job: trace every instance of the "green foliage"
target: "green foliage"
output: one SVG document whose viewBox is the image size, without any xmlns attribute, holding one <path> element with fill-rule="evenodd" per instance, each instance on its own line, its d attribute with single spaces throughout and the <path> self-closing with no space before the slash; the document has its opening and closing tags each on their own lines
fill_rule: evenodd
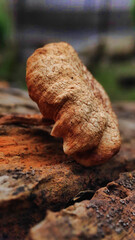
<svg viewBox="0 0 135 240">
<path fill-rule="evenodd" d="M 9 12 L 8 6 L 7 2 L 9 1 L 1 0 L 0 1 L 0 48 L 4 47 L 9 39 L 10 39 L 12 31 L 12 21 L 11 14 Z"/>
<path fill-rule="evenodd" d="M 134 24 L 135 24 L 135 0 L 132 0 L 131 9 L 131 13 Z"/>
<path fill-rule="evenodd" d="M 13 45 L 11 39 L 12 39 L 13 31 L 13 23 L 11 13 L 9 10 L 8 1 L 4 0 L 0 0 L 0 79 L 9 80 L 11 75 L 15 58 L 15 53 Z"/>
<path fill-rule="evenodd" d="M 130 87 L 132 88 L 127 89 L 123 87 L 119 84 L 119 79 L 123 77 L 129 76 L 135 76 L 135 70 L 134 65 L 135 63 L 131 61 L 127 61 L 125 62 L 107 63 L 101 63 L 94 69 L 93 74 L 98 81 L 102 84 L 112 101 L 134 101 L 135 99 L 135 87 Z"/>
</svg>

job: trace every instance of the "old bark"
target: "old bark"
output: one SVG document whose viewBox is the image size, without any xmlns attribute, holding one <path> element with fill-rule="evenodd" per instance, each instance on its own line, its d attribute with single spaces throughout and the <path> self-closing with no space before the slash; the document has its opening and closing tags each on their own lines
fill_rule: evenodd
<svg viewBox="0 0 135 240">
<path fill-rule="evenodd" d="M 57 240 L 55 239 L 64 240 L 81 240 L 91 240 L 95 239 L 99 240 L 103 239 L 110 240 L 135 240 L 135 171 L 128 173 L 123 173 L 118 180 L 108 183 L 106 187 L 99 189 L 94 196 L 90 201 L 86 200 L 69 207 L 56 213 L 49 211 L 47 215 L 45 220 L 36 226 L 37 227 L 32 228 L 27 239 L 30 240 Z"/>
<path fill-rule="evenodd" d="M 119 117 L 120 126 L 123 142 L 120 153 L 104 165 L 88 168 L 83 167 L 76 163 L 73 159 L 66 156 L 63 152 L 61 139 L 55 139 L 49 135 L 50 129 L 47 122 L 43 120 L 36 107 L 23 91 L 8 89 L 0 89 L 0 239 L 24 239 L 30 227 L 42 220 L 46 214 L 46 210 L 49 209 L 56 211 L 72 204 L 77 200 L 88 199 L 92 197 L 96 190 L 104 186 L 109 182 L 118 179 L 120 172 L 130 171 L 135 169 L 135 151 L 134 147 L 135 143 L 135 104 L 116 104 L 115 109 Z M 81 190 L 81 194 L 75 197 Z"/>
</svg>

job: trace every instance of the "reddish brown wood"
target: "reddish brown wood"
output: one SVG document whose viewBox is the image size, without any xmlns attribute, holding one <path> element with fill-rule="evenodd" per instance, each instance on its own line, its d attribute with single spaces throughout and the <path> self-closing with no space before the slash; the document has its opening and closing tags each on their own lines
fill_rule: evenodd
<svg viewBox="0 0 135 240">
<path fill-rule="evenodd" d="M 135 170 L 134 158 L 135 160 L 135 123 L 134 119 L 135 113 L 135 104 L 127 104 L 115 105 L 115 109 L 119 115 L 120 125 L 123 141 L 122 147 L 120 153 L 106 164 L 91 168 L 85 168 L 76 163 L 73 159 L 68 157 L 63 153 L 62 146 L 62 140 L 53 138 L 49 135 L 50 129 L 43 120 L 36 107 L 29 99 L 25 93 L 17 90 L 0 90 L 0 178 L 0 239 L 24 239 L 30 227 L 42 220 L 45 216 L 47 209 L 56 210 L 66 207 L 69 203 L 80 191 L 89 190 L 95 191 L 109 182 L 118 178 L 120 172 Z"/>
</svg>

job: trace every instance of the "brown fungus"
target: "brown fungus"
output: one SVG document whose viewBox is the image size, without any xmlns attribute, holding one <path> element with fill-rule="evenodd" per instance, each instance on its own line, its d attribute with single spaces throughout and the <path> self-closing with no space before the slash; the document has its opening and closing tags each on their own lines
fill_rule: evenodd
<svg viewBox="0 0 135 240">
<path fill-rule="evenodd" d="M 112 109 L 110 101 L 102 86 L 97 82 L 81 61 L 72 46 L 64 42 L 54 43 L 48 44 L 43 47 L 36 50 L 28 59 L 27 64 L 26 79 L 30 97 L 38 104 L 39 108 L 45 119 L 49 119 L 55 122 L 51 132 L 52 136 L 63 138 L 63 150 L 68 155 L 72 155 L 76 161 L 85 166 L 97 165 L 106 161 L 119 151 L 121 143 L 117 119 L 115 114 Z"/>
</svg>

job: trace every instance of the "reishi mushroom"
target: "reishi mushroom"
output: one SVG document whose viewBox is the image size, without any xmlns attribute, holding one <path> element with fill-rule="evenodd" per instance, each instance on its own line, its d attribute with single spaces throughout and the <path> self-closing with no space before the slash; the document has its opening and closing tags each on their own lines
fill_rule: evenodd
<svg viewBox="0 0 135 240">
<path fill-rule="evenodd" d="M 51 133 L 53 137 L 63 137 L 63 149 L 66 154 L 72 156 L 79 164 L 86 166 L 91 166 L 103 163 L 108 160 L 119 151 L 121 142 L 116 114 L 113 112 L 109 98 L 103 88 L 95 79 L 83 64 L 72 46 L 65 42 L 58 43 L 50 43 L 41 48 L 38 49 L 27 59 L 26 80 L 30 97 L 37 103 L 42 114 L 45 119 L 49 119 L 55 121 Z"/>
</svg>

